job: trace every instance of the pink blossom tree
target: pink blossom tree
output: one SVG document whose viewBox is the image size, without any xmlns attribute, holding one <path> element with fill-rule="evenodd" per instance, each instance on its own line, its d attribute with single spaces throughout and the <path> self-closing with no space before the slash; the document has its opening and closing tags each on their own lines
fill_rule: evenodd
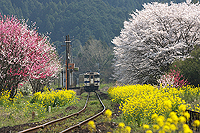
<svg viewBox="0 0 200 133">
<path fill-rule="evenodd" d="M 181 87 L 189 85 L 191 83 L 188 83 L 187 79 L 184 78 L 183 75 L 181 75 L 179 70 L 175 71 L 177 70 L 169 70 L 172 72 L 166 73 L 159 78 L 161 79 L 158 79 L 158 83 L 161 85 L 163 86 L 161 87 L 165 87 L 169 85 L 170 86 L 177 87 Z"/>
<path fill-rule="evenodd" d="M 31 73 L 31 77 L 30 75 L 29 80 L 33 89 L 33 93 L 40 91 L 45 85 L 49 85 L 49 83 L 51 83 L 55 78 L 59 78 L 57 76 L 61 69 L 60 60 L 58 57 L 57 53 L 54 51 L 50 50 L 48 54 L 48 60 L 46 60 L 45 64 L 41 67 L 34 71 L 34 73 Z M 33 66 L 31 69 L 35 69 Z M 47 58 L 46 56 L 45 58 Z"/>
<path fill-rule="evenodd" d="M 11 92 L 10 96 L 11 100 L 17 92 L 17 87 L 19 83 L 26 80 L 35 79 L 44 79 L 48 77 L 52 77 L 56 75 L 60 69 L 60 64 L 55 48 L 50 43 L 49 36 L 41 35 L 37 32 L 35 28 L 30 29 L 24 20 L 19 20 L 15 17 L 4 16 L 0 16 L 0 79 L 1 85 L 0 83 L 0 88 L 4 90 L 8 90 Z"/>
<path fill-rule="evenodd" d="M 187 0 L 187 2 L 179 3 L 178 4 L 171 2 L 170 4 L 166 3 L 159 3 L 155 2 L 146 4 L 144 4 L 144 10 L 134 12 L 130 14 L 132 18 L 124 22 L 124 27 L 121 31 L 120 35 L 114 38 L 112 42 L 115 46 L 114 51 L 115 56 L 114 69 L 114 78 L 120 82 L 127 84 L 146 83 L 150 83 L 157 80 L 157 78 L 163 74 L 162 68 L 167 68 L 169 64 L 173 63 L 176 59 L 180 59 L 184 60 L 190 56 L 190 52 L 193 50 L 195 45 L 200 45 L 200 3 L 192 4 L 191 0 Z"/>
</svg>

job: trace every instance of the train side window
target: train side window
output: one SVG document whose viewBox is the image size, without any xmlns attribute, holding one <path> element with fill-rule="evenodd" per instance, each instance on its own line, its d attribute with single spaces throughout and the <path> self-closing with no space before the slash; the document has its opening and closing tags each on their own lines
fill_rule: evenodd
<svg viewBox="0 0 200 133">
<path fill-rule="evenodd" d="M 93 79 L 93 75 L 91 75 L 91 79 Z"/>
<path fill-rule="evenodd" d="M 89 78 L 89 75 L 84 75 L 84 78 Z"/>
</svg>

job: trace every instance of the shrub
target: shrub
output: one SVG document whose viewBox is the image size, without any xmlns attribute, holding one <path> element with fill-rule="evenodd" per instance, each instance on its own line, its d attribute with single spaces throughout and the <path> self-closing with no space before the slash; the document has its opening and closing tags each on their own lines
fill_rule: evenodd
<svg viewBox="0 0 200 133">
<path fill-rule="evenodd" d="M 178 69 L 180 70 L 180 74 L 182 74 L 187 80 L 191 85 L 195 85 L 197 87 L 199 85 L 200 77 L 200 48 L 198 47 L 193 51 L 191 53 L 191 57 L 184 60 L 185 61 L 181 60 L 178 60 L 173 63 L 170 68 L 173 69 L 177 70 Z"/>
</svg>

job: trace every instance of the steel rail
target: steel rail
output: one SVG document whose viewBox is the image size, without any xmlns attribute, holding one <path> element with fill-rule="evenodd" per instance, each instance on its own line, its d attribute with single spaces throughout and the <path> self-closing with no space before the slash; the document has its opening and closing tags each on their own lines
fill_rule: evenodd
<svg viewBox="0 0 200 133">
<path fill-rule="evenodd" d="M 192 125 L 195 120 L 200 120 L 200 113 L 195 111 L 190 110 L 186 110 L 190 115 L 190 117 L 188 121 L 186 122 L 193 131 L 199 132 L 200 131 L 200 127 L 193 127 Z"/>
<path fill-rule="evenodd" d="M 36 130 L 39 130 L 41 127 L 43 129 L 49 125 L 53 124 L 57 122 L 59 122 L 66 119 L 76 115 L 78 115 L 85 110 L 87 105 L 90 94 L 89 92 L 87 98 L 84 108 L 83 106 L 83 109 L 82 109 L 78 112 L 72 114 L 58 119 L 48 122 L 38 126 L 27 129 L 19 132 L 20 133 L 30 133 Z"/>
<path fill-rule="evenodd" d="M 90 121 L 91 120 L 92 120 L 97 117 L 104 113 L 105 109 L 105 107 L 98 94 L 95 92 L 101 104 L 102 104 L 103 110 L 97 114 L 81 122 L 76 125 L 70 127 L 60 132 L 61 133 L 65 133 L 70 131 L 76 128 L 78 128 L 82 125 Z"/>
</svg>

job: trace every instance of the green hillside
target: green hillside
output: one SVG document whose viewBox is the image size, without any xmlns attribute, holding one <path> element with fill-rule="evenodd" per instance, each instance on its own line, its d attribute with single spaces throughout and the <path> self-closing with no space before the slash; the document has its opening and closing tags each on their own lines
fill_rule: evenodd
<svg viewBox="0 0 200 133">
<path fill-rule="evenodd" d="M 53 42 L 58 41 L 63 43 L 65 39 L 65 35 L 69 34 L 70 36 L 74 36 L 74 38 L 79 40 L 83 44 L 91 37 L 98 40 L 104 41 L 107 43 L 111 44 L 110 42 L 115 36 L 119 35 L 120 31 L 123 26 L 123 22 L 128 19 L 130 12 L 136 9 L 141 9 L 143 3 L 149 2 L 152 0 L 0 0 L 0 13 L 6 15 L 15 15 L 19 18 L 29 19 L 29 22 L 36 22 L 36 24 L 39 28 L 39 32 L 44 33 L 51 32 L 50 36 Z M 60 53 L 63 51 L 62 48 L 58 47 L 58 52 Z M 180 2 L 185 0 L 177 0 L 174 2 Z M 169 0 L 163 0 L 163 2 L 169 2 Z"/>
</svg>

